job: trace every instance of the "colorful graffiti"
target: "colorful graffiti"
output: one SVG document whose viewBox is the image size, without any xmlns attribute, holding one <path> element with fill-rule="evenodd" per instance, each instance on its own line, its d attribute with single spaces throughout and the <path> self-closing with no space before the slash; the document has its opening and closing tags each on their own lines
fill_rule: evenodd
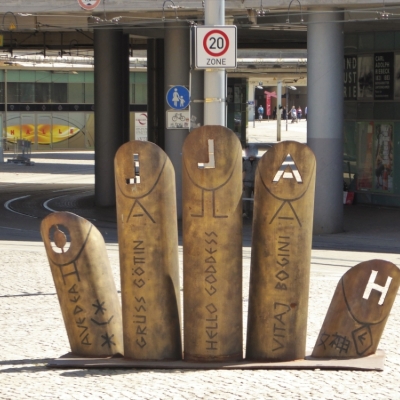
<svg viewBox="0 0 400 400">
<path fill-rule="evenodd" d="M 17 125 L 7 126 L 7 141 L 12 143 L 19 139 L 26 140 L 34 142 L 35 138 L 35 130 L 37 133 L 37 140 L 38 144 L 48 145 L 52 143 L 57 143 L 69 139 L 79 133 L 81 129 L 74 126 L 66 125 L 61 125 L 39 124 L 36 126 L 32 124 L 23 124 L 21 125 Z"/>
</svg>

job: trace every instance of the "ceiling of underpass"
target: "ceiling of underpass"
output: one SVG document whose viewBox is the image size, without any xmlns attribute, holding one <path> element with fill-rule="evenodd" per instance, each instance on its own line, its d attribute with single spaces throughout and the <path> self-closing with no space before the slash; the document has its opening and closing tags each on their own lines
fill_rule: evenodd
<svg viewBox="0 0 400 400">
<path fill-rule="evenodd" d="M 41 64 L 47 64 L 54 67 L 56 63 L 65 64 L 66 68 L 72 67 L 76 61 L 91 68 L 93 64 L 93 30 L 98 29 L 121 29 L 130 34 L 131 67 L 146 68 L 146 47 L 148 38 L 163 38 L 166 28 L 177 22 L 188 26 L 204 23 L 204 2 L 200 0 L 151 0 L 144 1 L 112 0 L 102 1 L 99 7 L 91 12 L 80 9 L 76 0 L 2 0 L 0 7 L 0 32 L 3 36 L 3 44 L 0 61 L 4 68 L 23 67 L 27 65 L 22 59 L 30 61 L 36 67 Z M 238 28 L 238 69 L 230 72 L 238 76 L 255 76 L 268 74 L 276 76 L 286 76 L 290 73 L 300 78 L 306 76 L 307 54 L 307 30 L 309 15 L 316 12 L 334 12 L 333 6 L 340 8 L 344 14 L 344 32 L 351 32 L 396 30 L 400 19 L 400 3 L 388 0 L 380 2 L 365 0 L 361 2 L 341 0 L 337 1 L 299 0 L 286 1 L 278 0 L 225 0 L 226 13 L 226 24 L 235 24 Z"/>
</svg>

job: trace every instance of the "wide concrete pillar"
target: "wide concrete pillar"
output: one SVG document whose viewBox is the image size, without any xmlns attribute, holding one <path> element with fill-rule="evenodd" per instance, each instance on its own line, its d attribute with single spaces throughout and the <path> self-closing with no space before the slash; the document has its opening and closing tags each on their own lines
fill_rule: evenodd
<svg viewBox="0 0 400 400">
<path fill-rule="evenodd" d="M 164 91 L 163 95 L 164 101 L 164 119 L 166 119 L 166 110 L 170 109 L 166 101 L 166 95 L 169 89 L 173 86 L 180 85 L 189 87 L 189 62 L 190 40 L 189 24 L 186 22 L 165 23 L 164 50 Z M 177 202 L 177 212 L 178 218 L 182 218 L 182 147 L 185 139 L 189 132 L 189 129 L 165 129 L 165 151 L 169 157 L 174 167 L 175 171 Z"/>
<path fill-rule="evenodd" d="M 110 29 L 94 29 L 94 76 L 95 82 L 94 86 L 95 106 L 95 204 L 99 206 L 112 206 L 116 204 L 115 197 L 114 162 L 115 153 L 121 145 L 129 140 L 129 36 L 123 34 L 122 30 Z"/>
<path fill-rule="evenodd" d="M 342 162 L 343 154 L 342 144 L 343 130 L 343 66 L 344 50 L 343 37 L 342 12 L 336 9 L 312 9 L 309 15 L 307 40 L 308 62 L 308 116 L 307 143 L 316 156 L 317 166 L 314 214 L 314 234 L 342 232 L 343 216 L 343 206 L 342 202 L 343 182 Z"/>
<path fill-rule="evenodd" d="M 164 150 L 165 148 L 165 125 L 164 96 L 159 94 L 163 92 L 164 86 L 164 39 L 147 39 L 147 104 L 148 126 L 148 140 L 156 144 Z"/>
</svg>

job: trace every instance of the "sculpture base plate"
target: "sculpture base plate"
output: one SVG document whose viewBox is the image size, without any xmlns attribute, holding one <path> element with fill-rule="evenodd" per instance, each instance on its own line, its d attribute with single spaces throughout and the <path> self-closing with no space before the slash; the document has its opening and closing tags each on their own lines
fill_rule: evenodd
<svg viewBox="0 0 400 400">
<path fill-rule="evenodd" d="M 120 356 L 105 358 L 83 358 L 70 353 L 63 356 L 48 363 L 46 367 L 55 368 L 94 369 L 106 368 L 110 369 L 121 368 L 144 369 L 178 369 L 203 370 L 226 369 L 247 369 L 251 370 L 262 369 L 311 369 L 315 370 L 319 369 L 330 370 L 369 370 L 382 371 L 384 366 L 385 354 L 383 350 L 379 350 L 374 354 L 366 357 L 346 359 L 326 359 L 312 358 L 309 354 L 302 360 L 283 362 L 262 362 L 245 360 L 236 362 L 187 362 L 182 360 L 174 361 L 141 361 L 126 359 Z"/>
</svg>

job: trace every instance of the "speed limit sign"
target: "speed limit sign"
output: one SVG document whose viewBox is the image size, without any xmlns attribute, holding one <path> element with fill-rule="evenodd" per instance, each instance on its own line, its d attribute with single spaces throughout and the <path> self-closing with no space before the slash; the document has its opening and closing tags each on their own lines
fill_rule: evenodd
<svg viewBox="0 0 400 400">
<path fill-rule="evenodd" d="M 100 4 L 101 0 L 78 0 L 78 4 L 81 5 L 79 6 L 85 10 L 92 10 L 94 9 Z"/>
<path fill-rule="evenodd" d="M 195 67 L 199 69 L 218 68 L 236 68 L 237 64 L 236 56 L 237 46 L 237 39 L 236 26 L 231 25 L 227 26 L 199 26 L 195 27 Z"/>
</svg>

